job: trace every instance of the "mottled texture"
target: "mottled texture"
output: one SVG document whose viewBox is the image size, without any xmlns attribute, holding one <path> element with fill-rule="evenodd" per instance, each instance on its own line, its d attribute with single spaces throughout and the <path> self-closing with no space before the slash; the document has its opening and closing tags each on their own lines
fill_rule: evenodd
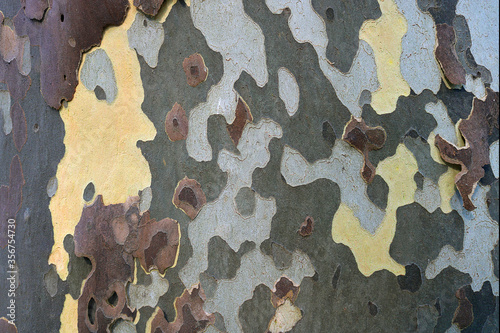
<svg viewBox="0 0 500 333">
<path fill-rule="evenodd" d="M 128 301 L 132 308 L 140 309 L 147 306 L 151 308 L 155 308 L 158 302 L 159 297 L 160 297 L 168 291 L 169 284 L 167 280 L 161 277 L 160 273 L 156 270 L 151 270 L 150 273 L 152 275 L 146 275 L 151 281 L 147 285 L 139 284 L 129 284 L 128 289 Z"/>
<path fill-rule="evenodd" d="M 283 14 L 286 7 L 290 11 L 286 11 L 289 16 L 288 25 L 294 39 L 300 43 L 308 43 L 312 45 L 317 55 L 320 69 L 335 90 L 336 94 L 340 100 L 349 110 L 353 116 L 361 116 L 358 101 L 364 89 L 372 92 L 376 91 L 379 86 L 377 78 L 377 69 L 374 57 L 374 52 L 370 45 L 364 41 L 358 41 L 359 48 L 353 60 L 352 65 L 348 73 L 344 74 L 329 61 L 326 56 L 326 49 L 329 42 L 324 21 L 321 17 L 314 9 L 311 0 L 304 1 L 299 3 L 291 0 L 266 0 L 266 4 L 273 14 Z"/>
<path fill-rule="evenodd" d="M 126 283 L 132 281 L 135 268 L 133 261 L 134 257 L 138 258 L 144 270 L 148 272 L 154 267 L 164 274 L 165 269 L 174 265 L 176 260 L 179 235 L 178 226 L 175 221 L 168 219 L 157 221 L 149 218 L 149 212 L 139 215 L 137 198 L 130 198 L 125 204 L 104 206 L 101 195 L 92 205 L 84 208 L 81 219 L 75 230 L 75 254 L 81 257 L 85 256 L 92 261 L 92 269 L 83 287 L 82 294 L 78 300 L 78 326 L 80 331 L 92 330 L 104 330 L 118 317 L 134 320 L 137 312 L 127 304 Z"/>
<path fill-rule="evenodd" d="M 81 54 L 101 42 L 103 31 L 108 26 L 118 25 L 122 23 L 129 7 L 126 0 L 100 0 L 68 2 L 60 0 L 52 0 L 50 8 L 41 22 L 31 20 L 26 16 L 24 11 L 20 11 L 15 18 L 15 25 L 18 33 L 29 35 L 32 44 L 40 45 L 41 63 L 40 71 L 41 75 L 41 90 L 45 100 L 52 108 L 60 109 L 62 100 L 69 101 L 73 99 L 78 80 L 77 74 L 81 59 Z"/>
<path fill-rule="evenodd" d="M 159 309 L 151 324 L 151 333 L 190 332 L 200 332 L 204 331 L 206 327 L 214 323 L 216 317 L 212 314 L 209 314 L 204 311 L 203 307 L 205 299 L 205 294 L 199 285 L 185 291 L 180 298 L 176 299 L 175 304 L 177 314 L 174 321 L 168 322 L 164 317 L 163 310 Z"/>
<path fill-rule="evenodd" d="M 401 11 L 408 23 L 408 30 L 402 39 L 402 51 L 400 60 L 401 66 L 401 73 L 403 77 L 408 83 L 410 87 L 416 94 L 420 94 L 423 90 L 428 89 L 435 93 L 440 90 L 441 76 L 439 66 L 434 55 L 434 51 L 436 44 L 436 29 L 433 21 L 431 15 L 422 12 L 418 7 L 416 0 L 396 0 L 397 7 Z"/>
<path fill-rule="evenodd" d="M 464 224 L 459 215 L 454 211 L 449 214 L 445 214 L 438 210 L 433 213 L 428 212 L 416 203 L 398 208 L 397 215 L 398 223 L 395 236 L 390 248 L 390 255 L 397 261 L 405 265 L 415 263 L 422 268 L 426 267 L 428 260 L 438 255 L 440 250 L 443 246 L 448 244 L 460 251 L 462 247 L 464 228 Z"/>
<path fill-rule="evenodd" d="M 374 128 L 367 126 L 364 120 L 352 117 L 350 122 L 346 125 L 343 136 L 343 140 L 347 142 L 356 149 L 363 155 L 364 161 L 363 169 L 361 171 L 361 175 L 367 183 L 371 183 L 375 175 L 375 168 L 369 159 L 368 153 L 372 150 L 377 150 L 382 148 L 386 140 L 386 131 L 381 127 L 376 127 Z"/>
<path fill-rule="evenodd" d="M 498 332 L 498 165 L 497 48 L 498 7 L 494 1 L 442 0 L 143 0 L 117 0 L 77 2 L 62 0 L 0 0 L 0 193 L 10 207 L 16 234 L 0 232 L 0 238 L 15 242 L 15 321 L 18 331 L 74 332 L 79 331 L 140 332 L 418 332 Z M 454 165 L 443 160 L 436 144 L 441 139 L 460 150 L 474 151 L 472 163 Z M 476 185 L 471 184 L 473 211 L 465 209 L 454 178 L 462 171 L 476 174 Z M 11 204 L 11 162 L 18 162 L 24 184 Z M 45 102 L 48 81 L 62 107 L 56 111 Z M 456 70 L 445 72 L 438 61 L 444 47 Z M 13 317 L 8 294 L 0 298 L 0 316 Z M 47 81 L 50 75 L 66 76 L 69 63 L 73 75 L 61 91 L 61 80 Z M 0 290 L 10 290 L 9 271 L 0 271 Z M 443 44 L 436 28 L 442 25 L 455 35 Z M 360 173 L 367 160 L 372 165 L 371 184 Z M 0 257 L 12 264 L 12 247 L 0 248 Z M 369 137 L 383 127 L 384 142 Z M 447 78 L 458 73 L 462 83 L 451 84 Z M 96 43 L 81 49 L 91 34 Z M 382 148 L 365 154 L 374 142 Z M 117 7 L 116 17 L 108 16 Z"/>
<path fill-rule="evenodd" d="M 499 282 L 498 278 L 494 273 L 494 267 L 491 255 L 491 251 L 498 241 L 498 223 L 492 219 L 485 204 L 486 200 L 487 189 L 481 185 L 478 185 L 472 197 L 473 204 L 478 206 L 474 211 L 468 211 L 463 205 L 457 192 L 451 200 L 452 207 L 457 211 L 464 221 L 464 230 L 468 230 L 464 234 L 462 249 L 456 249 L 449 245 L 445 245 L 440 251 L 438 256 L 427 265 L 425 274 L 427 279 L 435 278 L 437 274 L 441 273 L 444 268 L 450 266 L 470 275 L 472 280 L 471 287 L 474 291 L 480 290 L 483 283 L 488 282 L 490 283 L 494 295 L 498 296 L 499 292 Z"/>
<path fill-rule="evenodd" d="M 191 7 L 192 20 L 194 24 L 203 34 L 210 48 L 223 55 L 224 74 L 219 82 L 210 89 L 205 102 L 197 105 L 190 113 L 190 129 L 187 141 L 187 149 L 191 157 L 198 161 L 210 161 L 212 157 L 212 149 L 208 141 L 207 132 L 207 121 L 211 114 L 222 114 L 231 125 L 236 118 L 237 105 L 239 101 L 233 87 L 243 70 L 252 76 L 260 87 L 266 85 L 269 75 L 266 65 L 266 58 L 264 46 L 264 36 L 260 27 L 245 13 L 242 0 L 228 1 L 206 0 L 208 1 L 195 1 Z M 233 42 L 236 39 L 238 43 Z"/>
<path fill-rule="evenodd" d="M 377 0 L 332 1 L 332 0 L 323 1 L 313 0 L 312 3 L 314 9 L 324 20 L 328 37 L 328 43 L 326 51 L 326 56 L 331 63 L 342 72 L 347 73 L 350 69 L 359 47 L 359 29 L 365 20 L 373 20 L 377 19 L 382 15 Z"/>
<path fill-rule="evenodd" d="M 78 300 L 78 331 L 89 331 L 105 330 L 112 321 L 122 313 L 126 315 L 129 310 L 127 306 L 125 287 L 126 282 L 132 279 L 133 269 L 133 258 L 130 254 L 122 257 L 123 248 L 114 239 L 113 231 L 110 226 L 112 219 L 125 214 L 126 210 L 122 205 L 104 206 L 101 197 L 98 197 L 93 205 L 83 209 L 82 217 L 75 229 L 75 254 L 80 257 L 85 256 L 92 261 L 92 270 L 84 285 L 82 293 Z M 111 305 L 108 301 L 115 293 L 117 298 L 117 304 Z"/>
<path fill-rule="evenodd" d="M 474 58 L 477 63 L 486 67 L 491 73 L 492 80 L 491 87 L 494 91 L 498 91 L 499 87 L 499 25 L 498 21 L 499 13 L 499 4 L 497 1 L 489 0 L 478 3 L 468 0 L 460 0 L 457 4 L 456 11 L 457 15 L 463 15 L 468 22 L 471 32 L 471 37 L 472 43 L 471 48 L 471 52 Z"/>
<path fill-rule="evenodd" d="M 135 48 L 137 53 L 141 55 L 150 67 L 154 68 L 157 66 L 158 60 L 159 50 L 164 41 L 164 30 L 162 24 L 156 20 L 154 20 L 141 13 L 137 13 L 134 21 L 127 33 L 130 47 Z"/>
<path fill-rule="evenodd" d="M 17 64 L 21 63 L 18 58 L 10 59 L 8 63 L 4 59 L 0 59 L 0 82 L 4 82 L 10 95 L 8 101 L 4 101 L 2 108 L 4 122 L 4 131 L 5 135 L 8 135 L 9 129 L 12 134 L 12 138 L 17 151 L 20 152 L 27 140 L 27 122 L 22 102 L 30 88 L 32 82 L 30 77 L 25 75 L 19 71 Z M 6 115 L 7 111 L 11 114 Z M 10 106 L 10 110 L 6 109 Z"/>
<path fill-rule="evenodd" d="M 498 94 L 488 89 L 488 94 L 487 98 L 484 102 L 475 98 L 473 103 L 473 107 L 470 115 L 467 119 L 460 122 L 458 127 L 464 138 L 466 143 L 465 147 L 458 148 L 445 140 L 440 135 L 436 136 L 436 145 L 440 151 L 441 157 L 447 162 L 461 165 L 462 171 L 455 177 L 455 182 L 464 202 L 464 207 L 469 210 L 476 209 L 471 200 L 471 198 L 477 183 L 484 175 L 483 165 L 489 164 L 489 147 L 487 143 L 488 134 L 491 130 L 492 125 L 489 120 L 494 112 L 498 112 L 499 103 L 498 98 Z"/>
<path fill-rule="evenodd" d="M 105 51 L 113 66 L 118 92 L 115 100 L 111 104 L 97 99 L 94 92 L 89 90 L 82 84 L 77 86 L 73 101 L 59 111 L 60 116 L 64 123 L 64 155 L 57 167 L 58 190 L 49 203 L 54 229 L 54 245 L 48 262 L 55 264 L 62 279 L 66 277 L 68 257 L 62 248 L 64 236 L 72 233 L 80 218 L 82 208 L 85 203 L 82 193 L 90 181 L 94 184 L 95 193 L 102 195 L 106 205 L 123 203 L 131 196 L 137 196 L 139 191 L 151 185 L 151 172 L 147 163 L 138 146 L 138 141 L 154 139 L 157 130 L 141 109 L 144 96 L 138 58 L 136 52 L 128 46 L 127 30 L 133 22 L 135 8 L 131 8 L 129 15 L 121 26 L 108 29 L 103 37 L 100 48 Z M 80 175 L 77 179 L 69 179 L 74 174 Z M 84 61 L 88 54 L 83 54 Z"/>
</svg>

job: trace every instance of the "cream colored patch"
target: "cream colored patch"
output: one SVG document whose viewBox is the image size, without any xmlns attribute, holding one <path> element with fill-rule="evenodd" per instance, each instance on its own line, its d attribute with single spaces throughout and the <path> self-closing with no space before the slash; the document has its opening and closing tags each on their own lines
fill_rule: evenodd
<svg viewBox="0 0 500 333">
<path fill-rule="evenodd" d="M 269 325 L 268 332 L 275 333 L 287 332 L 291 330 L 302 317 L 301 310 L 297 307 L 291 303 L 289 299 L 286 299 L 284 304 L 283 304 L 277 308 L 275 314 L 271 320 Z"/>
<path fill-rule="evenodd" d="M 395 155 L 387 158 L 378 164 L 377 173 L 385 180 L 389 187 L 388 202 L 384 219 L 374 235 L 362 228 L 359 221 L 354 215 L 351 209 L 342 203 L 334 217 L 332 224 L 332 237 L 335 242 L 347 245 L 354 254 L 359 270 L 363 275 L 368 276 L 379 270 L 386 269 L 396 275 L 405 275 L 405 268 L 392 259 L 389 254 L 389 249 L 395 233 L 396 225 L 396 211 L 398 207 L 412 203 L 417 188 L 413 178 L 418 169 L 417 161 L 404 144 L 399 144 Z"/>
<path fill-rule="evenodd" d="M 65 300 L 62 312 L 60 318 L 61 325 L 60 330 L 61 333 L 73 333 L 78 331 L 78 300 L 73 299 L 70 294 L 65 294 Z"/>
<path fill-rule="evenodd" d="M 400 59 L 402 51 L 402 39 L 407 31 L 407 22 L 405 18 L 399 11 L 397 6 L 393 0 L 378 0 L 382 14 L 379 19 L 366 21 L 362 26 L 360 30 L 360 39 L 365 41 L 373 48 L 377 70 L 378 78 L 380 86 L 378 90 L 373 93 L 371 105 L 378 114 L 384 114 L 394 112 L 397 102 L 399 96 L 408 96 L 410 92 L 410 88 L 407 82 L 403 79 L 400 68 Z"/>
<path fill-rule="evenodd" d="M 105 205 L 125 202 L 129 196 L 137 195 L 139 190 L 150 186 L 151 178 L 149 166 L 136 145 L 138 140 L 152 140 L 156 133 L 154 126 L 141 110 L 144 94 L 140 73 L 140 66 L 135 50 L 129 49 L 127 32 L 134 19 L 136 12 L 135 6 L 131 5 L 125 22 L 120 27 L 112 27 L 106 30 L 100 47 L 108 54 L 115 72 L 118 89 L 115 101 L 111 104 L 96 99 L 94 92 L 88 90 L 81 84 L 77 86 L 74 98 L 60 113 L 65 125 L 66 134 L 64 140 L 66 152 L 58 167 L 56 176 L 59 181 L 57 193 L 51 199 L 50 208 L 54 230 L 54 243 L 48 264 L 54 264 L 61 279 L 65 280 L 68 273 L 68 255 L 63 247 L 64 236 L 72 234 L 79 220 L 84 206 L 83 191 L 89 182 L 93 182 L 96 194 L 102 194 Z M 82 64 L 86 60 L 84 54 Z"/>
</svg>

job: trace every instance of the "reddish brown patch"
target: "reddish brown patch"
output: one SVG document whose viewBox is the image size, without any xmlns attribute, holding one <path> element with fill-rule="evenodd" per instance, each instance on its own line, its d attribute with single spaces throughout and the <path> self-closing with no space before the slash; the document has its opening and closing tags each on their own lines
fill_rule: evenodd
<svg viewBox="0 0 500 333">
<path fill-rule="evenodd" d="M 43 18 L 45 11 L 48 7 L 48 1 L 46 0 L 21 0 L 21 5 L 24 9 L 24 12 L 27 17 L 31 19 L 35 19 L 39 21 Z"/>
<path fill-rule="evenodd" d="M 465 291 L 463 288 L 460 288 L 455 295 L 459 302 L 459 304 L 454 314 L 452 322 L 458 326 L 460 330 L 462 330 L 471 325 L 474 320 L 473 309 L 472 303 L 467 299 Z"/>
<path fill-rule="evenodd" d="M 147 15 L 156 16 L 161 7 L 164 1 L 165 0 L 134 0 L 134 6 L 135 6 Z"/>
<path fill-rule="evenodd" d="M 200 210 L 206 203 L 206 198 L 200 184 L 196 180 L 185 177 L 178 184 L 175 190 L 174 196 L 172 201 L 175 206 L 183 211 L 192 219 L 196 217 Z"/>
<path fill-rule="evenodd" d="M 188 119 L 186 115 L 185 111 L 179 103 L 175 103 L 173 107 L 167 114 L 165 121 L 165 130 L 168 136 L 169 140 L 173 142 L 186 139 L 188 134 Z"/>
<path fill-rule="evenodd" d="M 159 309 L 152 321 L 151 324 L 151 333 L 164 333 L 171 332 L 168 330 L 169 324 L 169 323 L 166 319 L 164 313 L 161 309 Z"/>
<path fill-rule="evenodd" d="M 137 257 L 145 269 L 149 272 L 152 267 L 157 267 L 162 274 L 176 262 L 179 234 L 177 222 L 169 219 L 165 219 L 158 222 L 150 217 L 148 211 L 141 216 L 138 206 L 139 202 L 139 197 L 128 198 L 127 203 L 105 206 L 101 195 L 99 195 L 91 206 L 86 206 L 83 210 L 81 219 L 75 229 L 74 237 L 75 241 L 75 254 L 80 257 L 88 257 L 92 263 L 92 270 L 84 285 L 82 293 L 78 301 L 78 323 L 79 331 L 106 331 L 115 319 L 121 318 L 133 321 L 138 311 L 130 309 L 127 304 L 126 284 L 133 280 L 134 270 L 134 257 Z M 169 235 L 165 239 L 162 235 Z"/>
<path fill-rule="evenodd" d="M 177 256 L 180 236 L 178 222 L 168 218 L 158 221 L 150 218 L 149 212 L 145 212 L 141 219 L 139 227 L 139 236 L 138 249 L 132 254 L 138 258 L 143 268 L 146 272 L 150 272 L 155 267 L 162 275 L 168 267 L 172 267 L 175 263 Z"/>
<path fill-rule="evenodd" d="M 496 115 L 498 119 L 499 95 L 488 88 L 487 91 L 487 97 L 484 102 L 474 97 L 472 110 L 470 116 L 465 120 L 461 120 L 458 127 L 465 141 L 465 146 L 459 148 L 445 140 L 439 135 L 436 136 L 435 143 L 440 152 L 441 157 L 448 163 L 457 164 L 461 166 L 461 171 L 456 175 L 455 180 L 456 185 L 463 199 L 463 206 L 468 210 L 472 210 L 476 208 L 471 201 L 472 196 L 478 181 L 484 176 L 484 171 L 483 166 L 490 163 L 489 158 L 489 154 L 488 135 L 491 129 L 491 118 Z"/>
<path fill-rule="evenodd" d="M 86 206 L 83 210 L 81 218 L 74 231 L 75 249 L 75 254 L 80 257 L 88 257 L 92 263 L 92 270 L 84 285 L 82 293 L 78 300 L 78 323 L 79 331 L 105 331 L 111 322 L 120 316 L 126 306 L 127 297 L 125 287 L 127 282 L 132 281 L 134 265 L 132 255 L 125 252 L 123 246 L 116 243 L 111 222 L 117 218 L 124 216 L 126 212 L 122 204 L 105 206 L 100 194 L 91 206 Z M 116 305 L 112 305 L 107 301 L 116 293 Z"/>
<path fill-rule="evenodd" d="M 314 220 L 312 217 L 308 216 L 307 216 L 304 221 L 301 225 L 299 230 L 298 232 L 302 237 L 306 237 L 311 235 L 314 229 Z"/>
<path fill-rule="evenodd" d="M 449 82 L 454 85 L 463 85 L 467 82 L 465 78 L 466 74 L 465 70 L 459 60 L 456 51 L 455 46 L 456 42 L 455 31 L 453 27 L 446 24 L 436 24 L 437 38 L 437 46 L 435 52 L 436 58 L 440 64 L 444 75 Z"/>
<path fill-rule="evenodd" d="M 113 219 L 111 223 L 115 241 L 120 245 L 124 245 L 125 242 L 130 232 L 130 228 L 128 224 L 127 220 L 124 216 L 120 216 L 118 217 Z"/>
<path fill-rule="evenodd" d="M 21 207 L 22 201 L 22 188 L 25 183 L 23 172 L 19 156 L 17 155 L 13 157 L 10 166 L 10 175 L 9 186 L 0 186 L 0 248 L 6 248 L 8 237 L 8 219 L 15 219 L 17 214 Z"/>
<path fill-rule="evenodd" d="M 184 59 L 183 64 L 183 68 L 185 72 L 188 84 L 192 87 L 196 87 L 201 83 L 205 81 L 208 75 L 208 69 L 205 65 L 203 57 L 199 54 L 195 53 Z"/>
<path fill-rule="evenodd" d="M 127 0 L 76 0 L 72 1 L 60 0 L 52 0 L 49 8 L 46 12 L 43 21 L 30 20 L 26 15 L 25 11 L 21 8 L 14 19 L 16 31 L 19 35 L 28 35 L 32 45 L 39 45 L 41 60 L 40 70 L 41 76 L 41 91 L 47 104 L 54 108 L 60 109 L 62 100 L 72 101 L 78 81 L 78 70 L 80 65 L 82 53 L 97 45 L 101 42 L 104 29 L 108 26 L 117 26 L 124 22 L 129 5 Z"/>
<path fill-rule="evenodd" d="M 17 333 L 17 327 L 13 324 L 9 323 L 9 321 L 5 318 L 1 317 L 3 318 L 0 318 L 0 332 L 5 333 Z"/>
<path fill-rule="evenodd" d="M 240 96 L 236 109 L 235 114 L 235 118 L 232 124 L 227 125 L 227 129 L 234 144 L 237 146 L 241 137 L 244 128 L 246 124 L 253 121 L 253 117 L 248 106 Z"/>
<path fill-rule="evenodd" d="M 200 285 L 199 284 L 190 290 L 192 291 L 185 290 L 181 296 L 175 300 L 176 316 L 175 321 L 168 323 L 164 316 L 164 312 L 160 309 L 153 320 L 151 327 L 151 333 L 163 333 L 186 332 L 203 332 L 209 325 L 213 325 L 215 321 L 215 315 L 206 313 L 203 309 L 203 305 L 205 300 L 205 295 Z"/>
<path fill-rule="evenodd" d="M 281 277 L 279 281 L 275 285 L 274 291 L 272 291 L 271 296 L 271 302 L 275 308 L 276 308 L 284 303 L 286 299 L 289 299 L 291 303 L 294 303 L 298 296 L 300 288 L 294 285 L 292 281 L 285 277 Z"/>
<path fill-rule="evenodd" d="M 343 140 L 348 143 L 362 153 L 364 158 L 364 165 L 361 174 L 366 183 L 371 183 L 376 173 L 376 169 L 370 161 L 369 158 L 369 151 L 381 149 L 385 143 L 386 139 L 386 132 L 381 126 L 373 127 L 368 127 L 362 118 L 351 117 L 351 121 L 346 125 L 343 136 Z"/>
<path fill-rule="evenodd" d="M 21 68 L 24 51 L 25 44 L 29 39 L 25 37 L 18 37 L 15 33 L 10 27 L 5 25 L 0 25 L 0 53 L 4 61 L 9 63 L 16 58 L 18 61 L 19 69 Z"/>
</svg>

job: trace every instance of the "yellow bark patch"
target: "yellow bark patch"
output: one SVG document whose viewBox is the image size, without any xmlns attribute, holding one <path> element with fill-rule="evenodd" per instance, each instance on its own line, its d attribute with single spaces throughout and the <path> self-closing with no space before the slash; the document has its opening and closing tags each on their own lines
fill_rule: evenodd
<svg viewBox="0 0 500 333">
<path fill-rule="evenodd" d="M 399 144 L 395 155 L 387 158 L 378 164 L 377 172 L 388 184 L 389 190 L 386 214 L 381 224 L 374 235 L 362 228 L 358 220 L 348 206 L 341 204 L 332 221 L 332 237 L 335 242 L 347 245 L 354 254 L 359 270 L 363 275 L 368 276 L 379 270 L 385 269 L 396 275 L 405 275 L 405 267 L 399 264 L 390 257 L 389 249 L 395 234 L 396 224 L 396 210 L 401 206 L 412 203 L 417 188 L 413 178 L 418 169 L 417 160 L 404 144 Z"/>
<path fill-rule="evenodd" d="M 73 299 L 70 294 L 66 294 L 62 312 L 60 318 L 61 325 L 60 332 L 65 333 L 73 333 L 78 331 L 78 300 Z"/>
<path fill-rule="evenodd" d="M 452 209 L 450 202 L 451 198 L 452 198 L 456 191 L 455 183 L 455 179 L 456 175 L 460 172 L 459 170 L 454 168 L 448 167 L 448 171 L 440 176 L 438 183 L 441 199 L 441 208 L 442 212 L 447 213 L 451 213 Z"/>
<path fill-rule="evenodd" d="M 441 199 L 441 205 L 440 207 L 443 213 L 450 213 L 452 209 L 450 201 L 456 191 L 455 180 L 456 175 L 461 171 L 459 169 L 448 166 L 448 170 L 443 174 L 439 177 L 438 183 Z M 435 133 L 431 132 L 427 140 L 430 146 L 430 154 L 433 160 L 438 163 L 445 165 L 449 165 L 442 159 L 440 153 L 438 149 L 435 145 Z M 460 121 L 455 125 L 455 129 L 457 140 L 457 147 L 461 147 L 465 146 L 464 140 L 458 128 Z"/>
<path fill-rule="evenodd" d="M 407 82 L 403 78 L 400 69 L 400 59 L 402 51 L 402 39 L 407 31 L 407 22 L 403 15 L 398 11 L 398 7 L 393 0 L 378 0 L 382 14 L 380 18 L 376 20 L 369 20 L 364 22 L 360 30 L 360 39 L 364 40 L 373 48 L 377 70 L 377 74 L 380 86 L 378 90 L 373 93 L 371 105 L 378 114 L 392 113 L 395 109 L 399 95 L 408 96 L 410 92 L 410 88 Z"/>
<path fill-rule="evenodd" d="M 58 166 L 57 172 L 58 188 L 50 203 L 54 235 L 54 243 L 48 264 L 54 264 L 61 279 L 65 280 L 68 273 L 68 255 L 63 247 L 63 240 L 67 234 L 72 234 L 79 220 L 84 206 L 83 192 L 89 181 L 94 184 L 96 194 L 102 194 L 105 205 L 125 202 L 129 196 L 137 195 L 138 191 L 151 185 L 151 175 L 148 164 L 137 145 L 138 140 L 153 140 L 157 130 L 141 109 L 144 96 L 139 63 L 135 50 L 129 48 L 127 32 L 135 17 L 136 9 L 132 4 L 124 23 L 120 26 L 106 29 L 100 48 L 104 49 L 112 62 L 116 77 L 118 92 L 115 100 L 112 104 L 96 99 L 94 92 L 90 91 L 81 84 L 77 86 L 74 99 L 59 112 L 65 125 L 65 154 Z M 84 54 L 82 64 L 86 60 Z"/>
<path fill-rule="evenodd" d="M 296 324 L 302 317 L 301 310 L 297 307 L 291 303 L 290 299 L 286 299 L 284 304 L 280 305 L 276 310 L 275 314 L 271 320 L 269 325 L 268 332 L 273 333 L 278 333 L 291 331 Z"/>
<path fill-rule="evenodd" d="M 155 309 L 155 310 L 147 321 L 146 323 L 146 327 L 145 332 L 151 332 L 152 330 L 152 323 L 154 319 L 158 313 L 161 309 L 157 306 Z M 176 315 L 177 317 L 177 312 Z"/>
<path fill-rule="evenodd" d="M 430 154 L 432 158 L 434 161 L 443 165 L 446 165 L 446 162 L 441 158 L 440 153 L 438 149 L 435 145 L 435 138 L 436 136 L 434 132 L 432 132 L 429 134 L 428 141 L 430 148 Z"/>
</svg>

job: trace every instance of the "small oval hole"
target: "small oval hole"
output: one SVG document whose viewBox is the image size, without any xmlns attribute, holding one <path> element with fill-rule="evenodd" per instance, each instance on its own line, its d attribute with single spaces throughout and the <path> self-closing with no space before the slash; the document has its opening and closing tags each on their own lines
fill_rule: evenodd
<svg viewBox="0 0 500 333">
<path fill-rule="evenodd" d="M 118 296 L 116 292 L 112 292 L 114 293 L 109 297 L 107 301 L 111 306 L 115 307 L 118 303 Z"/>
<path fill-rule="evenodd" d="M 333 21 L 334 19 L 334 12 L 333 8 L 328 8 L 326 11 L 326 17 L 329 21 Z"/>
<path fill-rule="evenodd" d="M 89 300 L 88 307 L 88 318 L 91 325 L 94 325 L 95 321 L 96 309 L 96 303 L 93 297 Z"/>
</svg>

